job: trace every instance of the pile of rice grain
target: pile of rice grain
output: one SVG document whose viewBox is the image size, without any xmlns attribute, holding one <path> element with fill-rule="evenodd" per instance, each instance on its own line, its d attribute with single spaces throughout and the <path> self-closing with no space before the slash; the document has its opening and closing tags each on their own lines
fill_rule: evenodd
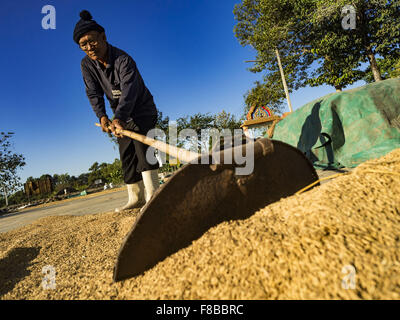
<svg viewBox="0 0 400 320">
<path fill-rule="evenodd" d="M 67 216 L 43 218 L 28 226 L 0 235 L 0 299 L 400 299 L 400 148 L 382 158 L 364 163 L 350 174 L 339 177 L 306 193 L 289 197 L 266 207 L 245 220 L 226 222 L 212 228 L 190 246 L 172 255 L 141 276 L 118 283 L 112 283 L 113 265 L 124 236 L 131 229 L 138 211 L 80 216 Z M 43 277 L 42 268 L 49 265 L 55 269 L 55 289 L 46 289 L 42 284 Z"/>
</svg>

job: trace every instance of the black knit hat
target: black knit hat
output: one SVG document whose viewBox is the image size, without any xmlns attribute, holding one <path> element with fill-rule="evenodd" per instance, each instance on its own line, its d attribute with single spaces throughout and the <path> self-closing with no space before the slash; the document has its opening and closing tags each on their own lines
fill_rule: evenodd
<svg viewBox="0 0 400 320">
<path fill-rule="evenodd" d="M 74 31 L 73 36 L 73 40 L 78 44 L 79 44 L 79 40 L 82 36 L 88 32 L 93 31 L 97 31 L 101 33 L 105 31 L 103 27 L 96 23 L 96 21 L 92 20 L 92 16 L 91 15 L 87 10 L 84 10 L 80 12 L 80 16 L 81 18 L 76 25 Z"/>
</svg>

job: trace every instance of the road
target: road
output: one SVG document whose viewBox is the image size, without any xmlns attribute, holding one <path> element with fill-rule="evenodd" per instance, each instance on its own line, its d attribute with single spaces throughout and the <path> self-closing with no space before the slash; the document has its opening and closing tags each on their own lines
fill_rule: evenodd
<svg viewBox="0 0 400 320">
<path fill-rule="evenodd" d="M 125 189 L 109 192 L 99 192 L 99 195 L 91 195 L 67 201 L 44 207 L 32 207 L 24 209 L 20 211 L 0 216 L 0 233 L 6 232 L 29 224 L 40 218 L 47 216 L 70 215 L 77 215 L 94 214 L 112 211 L 117 207 L 124 205 L 127 201 L 127 193 Z"/>
</svg>

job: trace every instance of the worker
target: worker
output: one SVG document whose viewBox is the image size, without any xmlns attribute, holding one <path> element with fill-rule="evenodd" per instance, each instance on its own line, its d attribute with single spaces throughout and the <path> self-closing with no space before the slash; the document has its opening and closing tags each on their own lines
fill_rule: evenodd
<svg viewBox="0 0 400 320">
<path fill-rule="evenodd" d="M 112 132 L 117 138 L 123 173 L 123 179 L 127 186 L 128 196 L 128 201 L 124 207 L 114 209 L 118 212 L 127 209 L 139 208 L 149 201 L 159 185 L 158 174 L 159 163 L 150 164 L 145 157 L 149 147 L 137 141 L 117 133 L 121 129 L 131 130 L 145 135 L 155 127 L 157 119 L 157 110 L 151 93 L 145 85 L 135 62 L 130 55 L 118 48 L 108 44 L 104 28 L 96 22 L 88 11 L 83 10 L 73 32 L 73 39 L 86 54 L 81 63 L 81 67 L 86 93 L 93 110 L 100 121 L 102 130 L 108 133 Z M 104 99 L 104 94 L 107 98 L 114 115 L 112 122 L 107 116 Z"/>
</svg>

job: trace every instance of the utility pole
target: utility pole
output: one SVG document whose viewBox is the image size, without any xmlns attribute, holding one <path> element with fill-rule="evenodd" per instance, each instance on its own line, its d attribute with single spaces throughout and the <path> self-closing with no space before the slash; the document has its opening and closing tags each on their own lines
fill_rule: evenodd
<svg viewBox="0 0 400 320">
<path fill-rule="evenodd" d="M 287 85 L 283 69 L 280 58 L 280 55 L 278 50 L 276 47 L 275 51 L 280 71 L 282 81 L 286 97 L 288 105 L 290 112 L 293 112 L 292 106 L 291 102 Z M 247 62 L 259 62 L 256 60 L 247 60 L 249 61 L 244 61 Z"/>
<path fill-rule="evenodd" d="M 286 81 L 280 58 L 280 55 L 278 50 L 276 47 L 275 51 L 277 58 L 280 71 L 283 85 L 284 87 L 285 92 L 287 101 L 289 108 L 290 112 L 293 112 L 291 103 L 288 89 Z"/>
</svg>

